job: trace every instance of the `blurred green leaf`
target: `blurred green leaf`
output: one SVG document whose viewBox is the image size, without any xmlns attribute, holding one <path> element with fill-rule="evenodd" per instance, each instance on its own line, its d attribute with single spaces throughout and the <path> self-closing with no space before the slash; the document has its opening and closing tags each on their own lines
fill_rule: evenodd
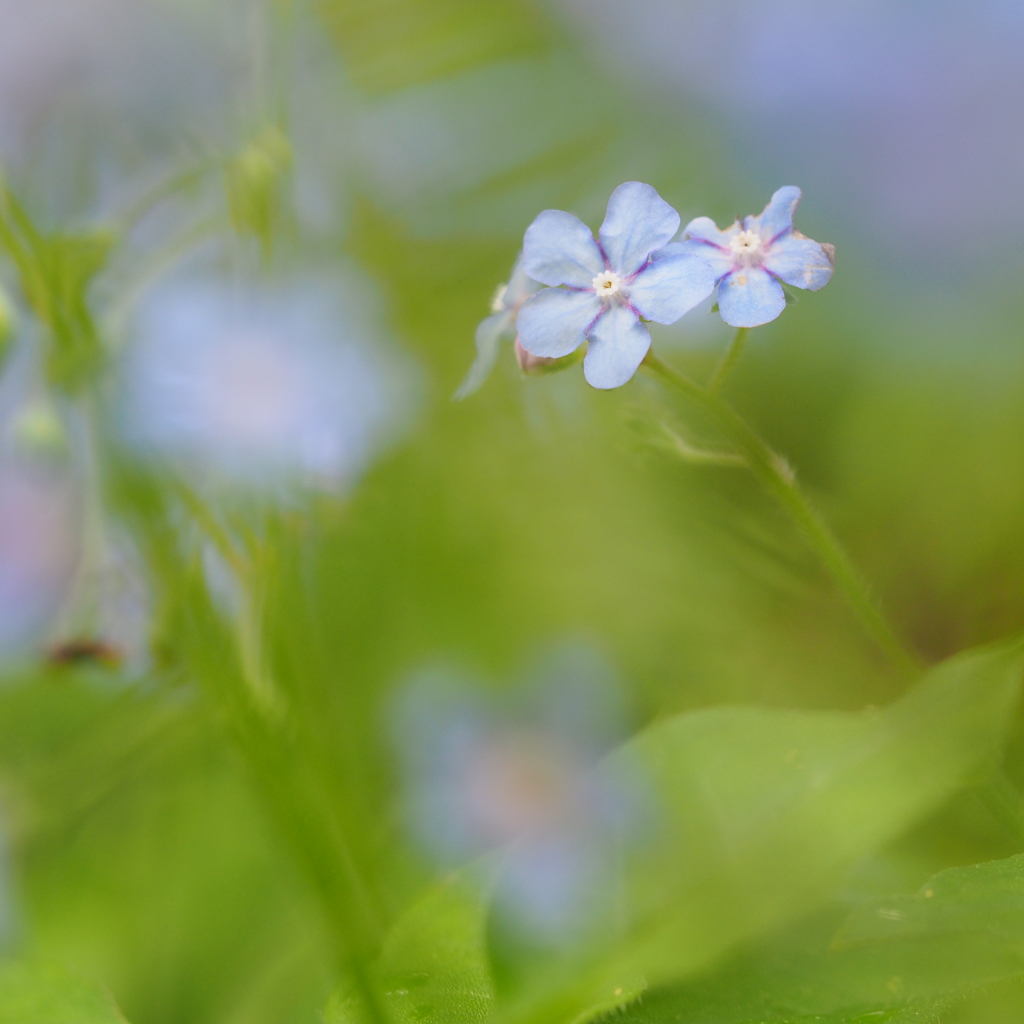
<svg viewBox="0 0 1024 1024">
<path fill-rule="evenodd" d="M 904 697 L 883 711 L 858 713 L 798 712 L 750 708 L 722 708 L 688 714 L 653 726 L 625 748 L 625 757 L 641 765 L 656 786 L 666 819 L 657 857 L 646 861 L 638 890 L 643 905 L 661 908 L 669 901 L 672 913 L 651 916 L 656 923 L 636 950 L 637 966 L 652 980 L 684 975 L 711 961 L 732 945 L 803 913 L 827 898 L 855 862 L 901 833 L 977 775 L 1000 743 L 1018 696 L 1022 667 L 1022 644 L 1015 643 L 966 653 L 933 669 Z M 672 880 L 673 892 L 665 892 L 664 880 Z"/>
<path fill-rule="evenodd" d="M 386 942 L 372 977 L 382 995 L 387 1020 L 396 1024 L 471 1024 L 487 1020 L 495 997 L 486 948 L 487 884 L 478 877 L 466 873 L 450 878 L 431 889 L 396 924 Z M 324 1014 L 327 1024 L 356 1024 L 364 1020 L 361 1002 L 353 985 L 347 985 L 333 995 Z"/>
<path fill-rule="evenodd" d="M 319 7 L 334 40 L 345 59 L 348 75 L 356 86 L 367 93 L 382 95 L 447 77 L 485 63 L 515 58 L 538 52 L 544 47 L 547 24 L 537 8 L 528 2 L 481 3 L 476 0 L 321 0 Z"/>
<path fill-rule="evenodd" d="M 621 979 L 642 975 L 652 987 L 698 974 L 727 952 L 827 902 L 853 864 L 903 832 L 982 771 L 1001 740 L 1018 697 L 1022 668 L 1022 646 L 1018 642 L 963 654 L 933 669 L 904 697 L 884 710 L 855 713 L 806 712 L 751 708 L 719 708 L 681 715 L 650 727 L 613 756 L 613 763 L 649 779 L 663 818 L 633 868 L 633 897 L 641 918 L 626 941 L 612 929 L 596 943 L 591 967 L 567 986 L 562 964 L 540 973 L 503 1018 L 518 1021 L 590 1018 Z M 596 951 L 606 941 L 605 955 Z"/>
<path fill-rule="evenodd" d="M 15 264 L 26 301 L 48 330 L 50 343 L 47 359 L 47 373 L 51 382 L 69 392 L 78 390 L 98 367 L 102 359 L 102 345 L 88 305 L 88 290 L 95 277 L 105 265 L 116 238 L 112 232 L 100 229 L 85 232 L 45 234 L 38 230 L 20 204 L 0 182 L 0 242 Z"/>
<path fill-rule="evenodd" d="M 932 1020 L 937 1012 L 972 991 L 1024 975 L 1024 855 L 941 872 L 926 883 L 916 895 L 892 896 L 856 909 L 835 933 L 834 912 L 796 927 L 696 982 L 656 993 L 627 1011 L 627 1024 L 744 1024 L 772 1020 L 818 1020 L 825 1022 Z"/>
<path fill-rule="evenodd" d="M 0 1024 L 124 1024 L 124 1018 L 118 1011 L 112 1000 L 97 986 L 81 979 L 55 964 L 16 961 L 0 964 Z"/>
<path fill-rule="evenodd" d="M 1007 859 L 951 869 L 938 873 L 916 895 L 892 897 L 873 905 L 858 909 L 847 921 L 836 937 L 836 947 L 843 949 L 863 944 L 940 936 L 976 936 L 989 938 L 1018 952 L 1024 968 L 1024 854 Z"/>
</svg>

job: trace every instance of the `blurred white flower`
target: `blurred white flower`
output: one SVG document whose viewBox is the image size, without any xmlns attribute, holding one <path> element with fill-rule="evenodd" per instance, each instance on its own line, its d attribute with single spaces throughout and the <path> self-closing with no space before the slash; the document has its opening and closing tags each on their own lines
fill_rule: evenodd
<svg viewBox="0 0 1024 1024">
<path fill-rule="evenodd" d="M 230 481 L 263 484 L 291 478 L 326 487 L 345 486 L 362 470 L 370 456 L 403 417 L 409 399 L 407 370 L 379 344 L 373 350 L 367 345 L 372 328 L 348 311 L 344 300 L 309 287 L 245 290 L 222 283 L 172 284 L 153 293 L 145 305 L 124 364 L 124 428 L 129 440 L 141 450 L 154 452 Z"/>
<path fill-rule="evenodd" d="M 403 691 L 396 715 L 398 747 L 404 762 L 411 825 L 420 842 L 442 863 L 457 864 L 492 850 L 503 850 L 495 903 L 504 919 L 532 940 L 556 943 L 572 936 L 608 904 L 624 825 L 636 817 L 638 793 L 632 781 L 611 775 L 601 758 L 618 735 L 622 724 L 613 681 L 603 661 L 589 648 L 572 646 L 548 659 L 518 711 L 483 697 L 480 689 L 442 671 L 426 672 Z"/>
</svg>

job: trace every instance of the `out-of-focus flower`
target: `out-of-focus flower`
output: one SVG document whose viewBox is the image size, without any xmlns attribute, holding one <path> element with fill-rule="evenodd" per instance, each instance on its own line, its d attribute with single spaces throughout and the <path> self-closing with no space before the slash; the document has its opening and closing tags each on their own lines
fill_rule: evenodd
<svg viewBox="0 0 1024 1024">
<path fill-rule="evenodd" d="M 606 389 L 621 386 L 632 377 L 650 347 L 650 334 L 642 319 L 671 324 L 712 292 L 715 274 L 703 259 L 683 250 L 655 255 L 679 228 L 680 216 L 650 185 L 627 181 L 613 192 L 596 242 L 589 228 L 571 214 L 554 210 L 543 211 L 528 228 L 524 240 L 523 270 L 531 277 L 549 286 L 525 302 L 517 318 L 520 342 L 534 356 L 558 358 L 568 355 L 590 339 L 583 370 L 591 386 Z"/>
<path fill-rule="evenodd" d="M 570 936 L 606 903 L 622 828 L 635 809 L 631 785 L 607 771 L 600 758 L 618 735 L 620 718 L 606 667 L 588 649 L 570 648 L 546 665 L 532 698 L 518 715 L 502 714 L 494 701 L 485 701 L 478 690 L 441 672 L 425 674 L 404 692 L 398 719 L 398 738 L 407 773 L 412 826 L 421 842 L 443 862 L 455 864 L 499 848 L 503 851 L 495 898 L 501 914 L 531 938 L 557 942 Z"/>
<path fill-rule="evenodd" d="M 497 360 L 502 339 L 516 337 L 516 318 L 523 303 L 540 288 L 540 284 L 528 277 L 522 266 L 522 254 L 517 259 L 508 282 L 499 286 L 492 299 L 491 314 L 478 325 L 475 336 L 477 356 L 467 376 L 455 394 L 455 398 L 462 399 L 478 390 L 492 370 Z"/>
<path fill-rule="evenodd" d="M 336 299 L 311 290 L 238 290 L 222 284 L 188 283 L 171 286 L 154 294 L 145 306 L 124 369 L 124 427 L 134 445 L 230 481 L 260 485 L 287 479 L 334 488 L 350 483 L 400 416 L 404 367 L 387 363 L 380 347 L 372 352 L 366 343 L 365 326 Z"/>
<path fill-rule="evenodd" d="M 49 468 L 29 465 L 18 459 L 4 457 L 0 459 L 0 654 L 7 656 L 21 653 L 40 637 L 59 612 L 71 589 L 80 555 L 79 504 L 75 487 L 67 475 Z"/>
<path fill-rule="evenodd" d="M 127 157 L 124 169 L 137 164 L 145 150 L 167 152 L 167 144 L 187 126 L 194 133 L 220 124 L 226 86 L 242 64 L 244 44 L 237 43 L 225 23 L 234 14 L 235 37 L 248 0 L 230 0 L 215 10 L 204 5 L 128 0 L 35 0 L 30 4 L 0 0 L 0 20 L 5 30 L 0 37 L 0 146 L 9 165 L 20 166 L 24 159 L 68 157 L 66 148 L 102 140 L 105 159 L 100 173 L 109 178 L 116 164 L 115 153 Z M 45 169 L 46 183 L 63 182 L 63 168 Z M 57 138 L 53 126 L 70 139 Z M 122 136 L 132 140 L 130 148 L 123 145 Z"/>
<path fill-rule="evenodd" d="M 830 281 L 834 267 L 834 247 L 811 240 L 793 228 L 793 215 L 803 193 L 795 186 L 785 186 L 776 191 L 762 213 L 757 216 L 750 215 L 720 231 L 709 217 L 694 218 L 686 227 L 683 241 L 666 247 L 666 253 L 687 252 L 699 255 L 712 265 L 719 288 L 718 303 L 722 318 L 734 327 L 755 327 L 777 318 L 785 308 L 786 297 L 780 282 L 802 289 L 819 290 Z"/>
</svg>

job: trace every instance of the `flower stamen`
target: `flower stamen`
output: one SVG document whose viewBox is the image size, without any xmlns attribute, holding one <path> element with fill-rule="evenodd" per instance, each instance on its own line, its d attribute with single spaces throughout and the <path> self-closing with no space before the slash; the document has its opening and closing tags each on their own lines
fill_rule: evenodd
<svg viewBox="0 0 1024 1024">
<path fill-rule="evenodd" d="M 620 291 L 621 283 L 620 275 L 613 271 L 608 270 L 597 275 L 593 278 L 592 285 L 598 298 L 605 299 L 609 298 L 616 294 Z"/>
<path fill-rule="evenodd" d="M 748 230 L 742 230 L 730 239 L 730 248 L 737 261 L 750 262 L 758 255 L 762 245 L 762 238 L 758 233 Z"/>
</svg>

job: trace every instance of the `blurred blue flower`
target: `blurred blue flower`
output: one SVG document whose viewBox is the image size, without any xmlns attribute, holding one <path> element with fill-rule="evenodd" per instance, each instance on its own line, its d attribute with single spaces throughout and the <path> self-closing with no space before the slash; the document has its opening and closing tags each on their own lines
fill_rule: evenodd
<svg viewBox="0 0 1024 1024">
<path fill-rule="evenodd" d="M 0 458 L 0 658 L 24 653 L 39 640 L 54 620 L 71 591 L 80 556 L 80 517 L 79 496 L 69 474 L 8 457 Z"/>
<path fill-rule="evenodd" d="M 614 683 L 603 661 L 589 649 L 572 646 L 547 661 L 517 714 L 481 696 L 481 689 L 441 671 L 425 673 L 403 692 L 397 715 L 397 743 L 405 763 L 411 824 L 421 843 L 442 862 L 455 865 L 494 850 L 502 850 L 495 896 L 498 911 L 507 922 L 533 940 L 561 942 L 607 905 L 623 827 L 636 816 L 637 794 L 633 781 L 613 775 L 601 759 L 620 734 L 622 719 Z"/>
<path fill-rule="evenodd" d="M 225 284 L 190 282 L 160 288 L 146 303 L 123 367 L 124 429 L 136 447 L 187 463 L 191 468 L 232 482 L 263 485 L 285 479 L 335 489 L 351 482 L 409 403 L 404 401 L 405 367 L 386 359 L 383 347 L 368 348 L 370 327 L 358 321 L 349 304 L 310 288 L 239 290 Z"/>
<path fill-rule="evenodd" d="M 483 383 L 494 367 L 500 350 L 500 343 L 503 338 L 514 338 L 516 334 L 516 318 L 523 303 L 540 288 L 539 284 L 528 277 L 523 268 L 523 262 L 521 254 L 514 266 L 508 283 L 499 286 L 492 301 L 491 314 L 477 326 L 475 338 L 477 356 L 466 378 L 455 394 L 456 399 L 462 399 L 476 391 Z"/>
<path fill-rule="evenodd" d="M 760 216 L 750 215 L 721 231 L 708 216 L 696 218 L 686 226 L 683 241 L 666 247 L 662 254 L 693 253 L 708 261 L 713 268 L 719 289 L 718 303 L 722 318 L 734 327 L 755 327 L 777 318 L 785 307 L 786 299 L 781 282 L 801 289 L 818 290 L 828 284 L 834 269 L 834 246 L 811 241 L 793 228 L 793 215 L 803 193 L 796 186 L 786 186 L 777 190 Z"/>
<path fill-rule="evenodd" d="M 650 334 L 642 320 L 673 323 L 707 296 L 714 288 L 714 273 L 703 258 L 681 250 L 656 254 L 679 229 L 680 216 L 650 185 L 628 181 L 613 192 L 596 242 L 589 228 L 571 214 L 553 209 L 542 212 L 525 232 L 523 268 L 529 276 L 548 286 L 525 302 L 517 318 L 520 344 L 534 356 L 553 358 L 565 357 L 590 339 L 583 369 L 588 383 L 600 389 L 619 387 L 631 378 L 649 350 Z"/>
<path fill-rule="evenodd" d="M 69 429 L 48 398 L 42 383 L 39 353 L 28 336 L 21 337 L 7 357 L 0 380 L 0 661 L 27 656 L 52 628 L 71 595 L 82 558 L 83 524 L 83 495 L 80 468 L 71 452 L 81 437 Z"/>
</svg>

